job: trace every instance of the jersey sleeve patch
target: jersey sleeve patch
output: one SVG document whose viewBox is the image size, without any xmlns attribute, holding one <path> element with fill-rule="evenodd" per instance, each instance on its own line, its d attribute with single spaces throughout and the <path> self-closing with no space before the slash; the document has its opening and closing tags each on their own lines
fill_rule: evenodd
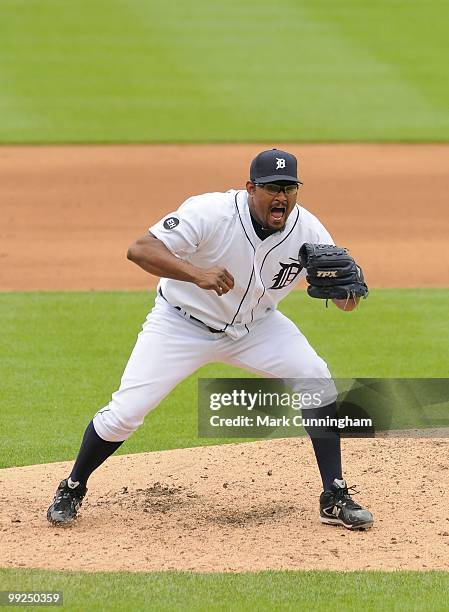
<svg viewBox="0 0 449 612">
<path fill-rule="evenodd" d="M 172 230 L 178 226 L 180 222 L 179 218 L 172 216 L 171 216 L 166 219 L 165 219 L 163 223 L 163 227 L 168 230 Z"/>
</svg>

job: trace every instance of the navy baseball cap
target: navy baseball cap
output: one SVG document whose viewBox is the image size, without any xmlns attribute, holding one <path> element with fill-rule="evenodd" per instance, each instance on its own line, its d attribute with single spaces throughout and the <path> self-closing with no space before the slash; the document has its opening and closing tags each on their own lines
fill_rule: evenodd
<svg viewBox="0 0 449 612">
<path fill-rule="evenodd" d="M 271 149 L 260 153 L 255 157 L 251 163 L 250 170 L 250 181 L 257 183 L 264 183 L 282 181 L 288 181 L 303 184 L 297 176 L 297 160 L 295 156 L 287 152 L 276 149 Z"/>
</svg>

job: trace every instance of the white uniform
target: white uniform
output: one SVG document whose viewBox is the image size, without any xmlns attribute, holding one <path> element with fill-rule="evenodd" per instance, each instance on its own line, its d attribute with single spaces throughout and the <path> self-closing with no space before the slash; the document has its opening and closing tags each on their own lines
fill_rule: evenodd
<svg viewBox="0 0 449 612">
<path fill-rule="evenodd" d="M 311 392 L 325 388 L 322 406 L 333 402 L 337 394 L 326 363 L 319 357 L 295 324 L 277 310 L 277 305 L 295 286 L 305 273 L 298 260 L 298 250 L 303 243 L 334 244 L 331 236 L 315 216 L 299 205 L 295 206 L 288 218 L 284 229 L 262 240 L 256 235 L 250 216 L 247 192 L 231 190 L 225 193 L 211 193 L 189 198 L 177 211 L 166 216 L 148 230 L 174 254 L 200 268 L 219 266 L 226 268 L 234 277 L 234 288 L 222 296 L 190 283 L 162 278 L 154 307 L 147 317 L 125 370 L 119 390 L 113 394 L 111 402 L 94 416 L 94 427 L 100 437 L 108 441 L 124 441 L 141 425 L 146 415 L 182 380 L 209 361 L 220 361 L 242 367 L 265 377 L 308 379 L 308 387 L 300 390 Z M 223 332 L 214 334 L 209 328 Z"/>
</svg>

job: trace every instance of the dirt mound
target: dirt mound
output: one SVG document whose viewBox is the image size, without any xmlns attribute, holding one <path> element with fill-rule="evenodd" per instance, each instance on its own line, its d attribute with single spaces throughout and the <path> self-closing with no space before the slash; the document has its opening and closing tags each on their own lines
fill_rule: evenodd
<svg viewBox="0 0 449 612">
<path fill-rule="evenodd" d="M 34 567 L 61 570 L 135 570 L 250 571 L 268 569 L 326 569 L 349 570 L 374 569 L 449 569 L 449 494 L 447 489 L 449 440 L 409 439 L 344 440 L 345 472 L 350 483 L 356 482 L 361 493 L 357 498 L 375 514 L 375 526 L 368 532 L 350 532 L 341 527 L 322 525 L 318 519 L 317 504 L 320 491 L 319 479 L 310 443 L 308 439 L 289 439 L 178 450 L 112 457 L 91 478 L 88 493 L 76 523 L 71 528 L 57 528 L 48 524 L 45 515 L 58 481 L 67 474 L 71 463 L 58 463 L 0 470 L 0 527 L 2 534 L 0 567 Z"/>
</svg>

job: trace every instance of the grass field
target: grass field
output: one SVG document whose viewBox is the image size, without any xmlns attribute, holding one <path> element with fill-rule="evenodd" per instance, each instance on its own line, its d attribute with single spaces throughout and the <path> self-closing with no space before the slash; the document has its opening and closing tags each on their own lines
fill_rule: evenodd
<svg viewBox="0 0 449 612">
<path fill-rule="evenodd" d="M 97 409 L 105 405 L 116 388 L 142 322 L 151 306 L 155 294 L 146 292 L 96 292 L 88 293 L 0 293 L 0 316 L 3 325 L 0 342 L 2 390 L 1 407 L 3 436 L 0 467 L 6 467 L 71 459 L 76 455 L 84 428 Z M 449 338 L 447 308 L 449 289 L 436 290 L 375 290 L 356 312 L 350 314 L 341 312 L 332 306 L 326 309 L 323 302 L 311 299 L 302 292 L 294 292 L 281 305 L 283 312 L 297 322 L 318 352 L 326 359 L 335 377 L 449 377 L 446 355 Z M 195 446 L 224 440 L 204 440 L 197 437 L 197 377 L 250 376 L 244 371 L 221 364 L 210 364 L 182 383 L 147 418 L 145 423 L 118 452 L 125 453 Z"/>
<path fill-rule="evenodd" d="M 94 292 L 86 293 L 0 293 L 0 316 L 3 324 L 0 339 L 2 391 L 1 401 L 2 439 L 0 466 L 5 467 L 69 459 L 75 456 L 84 427 L 96 409 L 105 403 L 116 386 L 141 324 L 153 301 L 153 294 L 146 292 Z M 449 587 L 449 575 L 444 572 L 371 572 L 349 573 L 323 572 L 265 572 L 253 574 L 200 574 L 176 572 L 152 573 L 68 573 L 20 569 L 0 569 L 0 590 L 63 590 L 65 610 L 328 610 L 330 605 L 337 610 L 446 610 Z M 375 290 L 357 312 L 347 314 L 298 292 L 290 295 L 282 304 L 282 310 L 300 324 L 312 343 L 327 360 L 335 374 L 341 377 L 415 376 L 420 377 L 449 376 L 444 356 L 449 340 L 447 309 L 449 289 L 441 290 Z M 124 453 L 192 446 L 206 443 L 196 437 L 196 381 L 198 376 L 245 376 L 245 372 L 219 364 L 211 364 L 178 386 L 159 408 L 148 416 L 145 424 L 119 451 Z"/>
<path fill-rule="evenodd" d="M 2 0 L 0 24 L 0 143 L 168 142 L 447 141 L 449 137 L 449 82 L 446 77 L 449 4 L 441 0 L 377 1 L 285 0 L 280 7 L 269 0 L 194 0 L 188 3 L 160 2 L 153 0 L 81 0 L 76 4 L 54 0 Z"/>
<path fill-rule="evenodd" d="M 338 612 L 345 611 L 375 610 L 440 611 L 447 610 L 447 600 L 449 596 L 449 575 L 444 572 L 397 572 L 389 575 L 379 572 L 357 572 L 349 573 L 327 572 L 263 572 L 252 574 L 197 574 L 184 572 L 84 574 L 75 572 L 66 574 L 34 570 L 0 570 L 0 590 L 14 590 L 63 591 L 64 609 L 73 611 L 96 610 L 211 610 L 215 611 L 236 610 L 305 610 L 328 611 L 330 607 Z"/>
</svg>

